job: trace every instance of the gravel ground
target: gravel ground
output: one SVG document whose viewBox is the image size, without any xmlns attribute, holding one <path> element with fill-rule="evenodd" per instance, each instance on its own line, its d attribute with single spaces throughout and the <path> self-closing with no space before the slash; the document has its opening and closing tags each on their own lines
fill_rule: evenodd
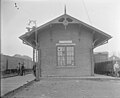
<svg viewBox="0 0 120 98">
<path fill-rule="evenodd" d="M 69 79 L 71 80 L 63 79 L 43 79 L 42 81 L 36 82 L 32 85 L 28 87 L 27 87 L 23 90 L 11 97 L 12 98 L 120 98 L 120 81 L 118 80 L 81 80 Z"/>
</svg>

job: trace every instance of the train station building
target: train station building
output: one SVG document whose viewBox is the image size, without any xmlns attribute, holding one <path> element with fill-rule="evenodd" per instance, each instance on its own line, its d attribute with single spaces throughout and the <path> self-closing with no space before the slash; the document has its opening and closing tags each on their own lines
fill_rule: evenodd
<svg viewBox="0 0 120 98">
<path fill-rule="evenodd" d="M 58 76 L 65 77 L 73 77 L 90 76 L 94 75 L 94 58 L 93 49 L 101 45 L 106 44 L 111 37 L 111 36 L 107 34 L 100 30 L 96 29 L 96 28 L 85 23 L 65 13 L 64 14 L 56 18 L 45 24 L 35 28 L 25 33 L 24 35 L 20 36 L 20 39 L 26 44 L 32 47 L 32 48 L 37 51 L 32 54 L 36 53 L 37 69 L 37 78 L 42 77 L 47 77 L 51 76 L 60 77 Z"/>
</svg>

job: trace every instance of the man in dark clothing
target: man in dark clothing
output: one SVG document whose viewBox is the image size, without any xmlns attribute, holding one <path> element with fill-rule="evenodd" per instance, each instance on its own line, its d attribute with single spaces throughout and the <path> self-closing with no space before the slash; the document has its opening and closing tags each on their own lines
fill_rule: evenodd
<svg viewBox="0 0 120 98">
<path fill-rule="evenodd" d="M 35 77 L 36 75 L 36 65 L 37 64 L 33 65 L 33 73 Z"/>
<path fill-rule="evenodd" d="M 18 64 L 17 71 L 18 75 L 20 75 L 20 61 Z"/>
<path fill-rule="evenodd" d="M 21 67 L 21 74 L 22 76 L 25 75 L 25 69 L 23 64 Z"/>
</svg>

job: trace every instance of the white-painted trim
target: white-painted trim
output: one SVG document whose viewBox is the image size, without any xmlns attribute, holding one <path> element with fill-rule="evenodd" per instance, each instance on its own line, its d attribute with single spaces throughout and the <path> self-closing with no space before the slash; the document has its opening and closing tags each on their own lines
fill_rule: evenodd
<svg viewBox="0 0 120 98">
<path fill-rule="evenodd" d="M 59 41 L 59 43 L 72 43 L 72 40 L 61 40 L 63 41 Z"/>
<path fill-rule="evenodd" d="M 63 43 L 65 44 L 61 43 L 56 43 L 56 46 L 61 45 L 77 45 L 74 43 Z"/>
</svg>

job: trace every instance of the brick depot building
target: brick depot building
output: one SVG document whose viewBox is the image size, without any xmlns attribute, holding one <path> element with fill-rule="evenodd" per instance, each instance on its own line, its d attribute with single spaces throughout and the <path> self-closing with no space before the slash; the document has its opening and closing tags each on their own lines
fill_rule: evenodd
<svg viewBox="0 0 120 98">
<path fill-rule="evenodd" d="M 89 76 L 94 75 L 94 60 L 93 49 L 97 47 L 106 43 L 111 37 L 111 36 L 87 24 L 65 13 L 64 14 L 43 25 L 29 31 L 20 37 L 21 41 L 22 39 L 24 43 L 32 47 L 38 51 L 38 55 L 37 71 L 37 77 L 40 78 L 38 77 L 58 76 L 62 76 L 66 77 L 72 76 L 70 77 Z M 37 45 L 37 49 L 36 46 L 36 44 Z M 37 33 L 37 37 L 36 35 Z M 37 44 L 36 43 L 37 40 Z"/>
</svg>

